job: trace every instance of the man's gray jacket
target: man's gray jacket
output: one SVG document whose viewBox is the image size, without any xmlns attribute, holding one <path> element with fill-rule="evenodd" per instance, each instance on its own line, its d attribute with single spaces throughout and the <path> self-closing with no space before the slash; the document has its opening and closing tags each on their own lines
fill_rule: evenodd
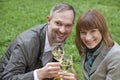
<svg viewBox="0 0 120 80">
<path fill-rule="evenodd" d="M 21 34 L 10 44 L 5 53 L 1 59 L 0 64 L 0 78 L 1 78 L 0 80 L 34 80 L 33 71 L 38 68 L 42 67 L 41 55 L 43 54 L 45 42 L 45 38 L 46 30 L 48 25 L 46 24 L 42 25 L 40 25 L 36 27 L 26 31 Z"/>
</svg>

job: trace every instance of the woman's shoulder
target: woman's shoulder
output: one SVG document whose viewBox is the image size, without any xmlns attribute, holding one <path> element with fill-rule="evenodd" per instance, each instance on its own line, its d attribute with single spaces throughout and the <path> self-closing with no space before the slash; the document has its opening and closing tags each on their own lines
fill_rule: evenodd
<svg viewBox="0 0 120 80">
<path fill-rule="evenodd" d="M 120 45 L 116 42 L 114 42 L 114 44 L 112 48 L 111 47 L 111 51 L 119 51 L 120 53 Z"/>
<path fill-rule="evenodd" d="M 111 47 L 111 48 L 107 55 L 108 56 L 112 58 L 116 57 L 115 56 L 120 58 L 120 45 L 116 42 L 115 41 L 113 47 Z"/>
</svg>

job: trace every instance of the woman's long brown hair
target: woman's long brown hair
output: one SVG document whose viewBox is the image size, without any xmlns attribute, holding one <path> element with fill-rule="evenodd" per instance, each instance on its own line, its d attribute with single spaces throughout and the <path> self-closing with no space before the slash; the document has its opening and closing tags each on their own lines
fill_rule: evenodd
<svg viewBox="0 0 120 80">
<path fill-rule="evenodd" d="M 99 30 L 102 36 L 102 42 L 101 42 L 105 48 L 113 46 L 114 43 L 112 38 L 109 32 L 104 18 L 98 11 L 94 10 L 88 10 L 88 11 L 82 14 L 78 19 L 76 26 L 76 32 L 75 43 L 78 50 L 80 54 L 82 54 L 86 52 L 86 47 L 83 43 L 80 37 L 80 31 L 88 29 L 94 29 L 95 28 Z"/>
</svg>

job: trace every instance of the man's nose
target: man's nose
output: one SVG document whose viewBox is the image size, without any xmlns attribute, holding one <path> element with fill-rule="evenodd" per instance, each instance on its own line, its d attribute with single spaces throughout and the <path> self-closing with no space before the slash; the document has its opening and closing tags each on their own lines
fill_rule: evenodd
<svg viewBox="0 0 120 80">
<path fill-rule="evenodd" d="M 63 33 L 65 32 L 65 26 L 61 26 L 59 29 L 60 32 Z"/>
</svg>

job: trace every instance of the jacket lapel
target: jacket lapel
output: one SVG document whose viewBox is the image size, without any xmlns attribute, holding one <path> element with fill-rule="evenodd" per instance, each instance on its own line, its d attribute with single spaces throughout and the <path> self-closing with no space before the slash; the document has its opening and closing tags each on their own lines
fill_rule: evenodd
<svg viewBox="0 0 120 80">
<path fill-rule="evenodd" d="M 90 73 L 90 75 L 95 72 L 100 63 L 102 62 L 104 58 L 108 53 L 108 51 L 112 48 L 108 48 L 103 50 L 102 48 L 102 50 L 96 58 L 94 62 L 93 63 Z"/>
<path fill-rule="evenodd" d="M 48 25 L 47 24 L 43 24 L 45 25 L 41 26 L 39 37 L 40 43 L 39 53 L 38 58 L 39 59 L 38 63 L 38 67 L 42 67 L 43 66 L 42 63 L 42 56 L 44 51 L 45 41 L 46 32 Z"/>
<path fill-rule="evenodd" d="M 84 80 L 90 80 L 88 79 L 89 77 L 87 71 L 86 71 L 84 66 L 86 55 L 87 54 L 82 54 L 84 55 L 81 55 L 82 67 L 85 78 L 88 78 Z"/>
<path fill-rule="evenodd" d="M 40 33 L 40 45 L 41 43 L 40 49 L 42 54 L 44 52 L 45 40 L 46 36 L 46 32 L 48 25 L 46 23 L 41 30 Z"/>
</svg>

